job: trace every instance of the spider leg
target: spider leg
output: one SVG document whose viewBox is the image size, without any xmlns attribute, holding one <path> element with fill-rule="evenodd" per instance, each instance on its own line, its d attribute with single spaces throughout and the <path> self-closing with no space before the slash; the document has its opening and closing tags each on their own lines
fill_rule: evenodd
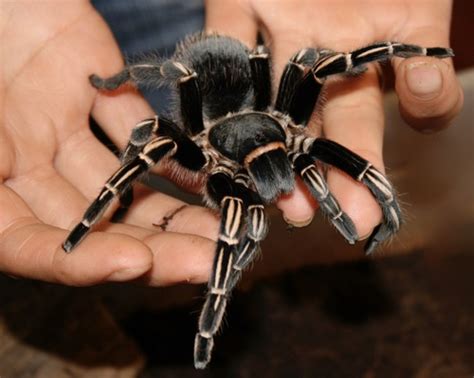
<svg viewBox="0 0 474 378">
<path fill-rule="evenodd" d="M 312 141 L 307 148 L 307 151 L 310 156 L 322 162 L 333 166 L 350 175 L 353 179 L 366 185 L 378 203 L 381 207 L 383 215 L 383 222 L 374 229 L 365 246 L 365 251 L 369 254 L 374 251 L 379 244 L 397 232 L 400 228 L 403 221 L 400 207 L 397 201 L 396 192 L 386 177 L 363 158 L 341 145 L 333 141 L 320 138 L 315 139 L 307 138 Z"/>
<path fill-rule="evenodd" d="M 178 126 L 168 119 L 156 115 L 153 117 L 139 122 L 133 129 L 128 143 L 121 157 L 121 163 L 124 164 L 128 163 L 138 155 L 153 136 L 164 135 L 171 137 L 178 144 L 178 149 L 172 157 L 175 160 L 182 166 L 193 171 L 197 171 L 205 165 L 206 160 L 199 147 L 181 131 Z M 133 201 L 133 188 L 130 186 L 119 195 L 120 203 L 119 207 L 112 216 L 112 221 L 118 221 L 123 217 Z"/>
<path fill-rule="evenodd" d="M 345 73 L 350 74 L 363 72 L 365 64 L 377 61 L 386 60 L 393 57 L 398 57 L 407 58 L 417 56 L 431 56 L 439 58 L 445 58 L 453 56 L 453 51 L 448 48 L 442 48 L 438 47 L 430 48 L 424 48 L 419 46 L 392 42 L 383 42 L 375 44 L 347 53 L 332 53 L 322 54 L 314 63 L 309 71 L 305 73 L 297 85 L 287 107 L 287 112 L 296 124 L 306 125 L 310 118 L 326 78 L 332 75 Z"/>
<path fill-rule="evenodd" d="M 149 141 L 157 132 L 159 124 L 158 125 L 159 119 L 157 115 L 155 117 L 143 120 L 137 124 L 132 130 L 130 138 L 126 147 L 121 157 L 122 164 L 127 163 L 138 155 L 143 148 Z"/>
<path fill-rule="evenodd" d="M 384 60 L 394 57 L 408 58 L 418 56 L 431 56 L 439 58 L 445 58 L 454 56 L 452 49 L 435 47 L 433 48 L 426 48 L 415 45 L 405 44 L 388 41 L 374 44 L 369 46 L 358 49 L 348 53 L 334 53 L 324 58 L 317 61 L 313 66 L 311 71 L 316 81 L 321 80 L 328 76 L 343 73 L 355 73 L 360 72 L 361 66 L 367 63 Z"/>
<path fill-rule="evenodd" d="M 358 239 L 358 235 L 354 224 L 350 217 L 344 212 L 341 209 L 339 204 L 334 196 L 330 192 L 325 180 L 315 167 L 313 159 L 307 154 L 296 154 L 293 160 L 293 165 L 295 170 L 302 178 L 304 182 L 318 202 L 320 206 L 320 210 L 329 218 L 331 222 L 340 233 L 350 244 L 354 244 Z"/>
<path fill-rule="evenodd" d="M 209 179 L 207 187 L 207 193 L 210 200 L 216 204 L 220 204 L 221 212 L 221 224 L 212 274 L 209 281 L 207 297 L 199 321 L 199 331 L 196 335 L 194 355 L 196 368 L 204 368 L 210 360 L 213 346 L 213 337 L 220 327 L 229 295 L 241 276 L 241 272 L 255 257 L 259 250 L 259 243 L 266 236 L 268 229 L 268 222 L 264 210 L 263 204 L 258 194 L 247 187 L 248 175 L 243 179 L 239 178 L 239 174 L 232 179 L 226 173 L 220 172 L 212 175 Z"/>
<path fill-rule="evenodd" d="M 103 78 L 95 74 L 90 75 L 89 80 L 93 87 L 104 90 L 114 90 L 129 81 L 132 81 L 136 83 L 146 83 L 155 82 L 163 77 L 160 70 L 161 66 L 158 62 L 145 62 L 143 63 L 128 65 L 120 72 L 108 78 Z"/>
<path fill-rule="evenodd" d="M 268 221 L 262 199 L 257 193 L 248 188 L 250 179 L 247 174 L 239 174 L 235 176 L 236 183 L 242 185 L 242 190 L 245 195 L 245 201 L 247 208 L 247 217 L 246 222 L 247 228 L 244 236 L 241 240 L 236 251 L 236 256 L 231 277 L 231 282 L 230 287 L 234 288 L 240 279 L 242 271 L 248 267 L 253 262 L 260 252 L 260 243 L 266 236 L 268 232 Z"/>
<path fill-rule="evenodd" d="M 99 195 L 86 211 L 81 221 L 70 233 L 62 246 L 65 252 L 71 252 L 74 247 L 84 238 L 94 224 L 98 222 L 102 214 L 108 207 L 114 197 L 119 195 L 127 190 L 134 180 L 153 166 L 166 156 L 175 154 L 178 145 L 169 137 L 164 136 L 153 139 L 147 143 L 136 157 L 123 165 L 117 171 L 106 183 Z"/>
<path fill-rule="evenodd" d="M 109 78 L 102 78 L 94 74 L 89 77 L 90 81 L 93 86 L 98 89 L 113 90 L 130 80 L 138 84 L 157 86 L 164 83 L 178 86 L 180 101 L 180 110 L 183 123 L 185 127 L 193 136 L 204 130 L 202 108 L 202 97 L 197 78 L 197 73 L 183 64 L 172 60 L 167 60 L 161 63 L 155 62 L 135 64 L 127 66 L 119 73 Z"/>
<path fill-rule="evenodd" d="M 123 165 L 128 163 L 136 157 L 156 132 L 158 128 L 158 118 L 156 115 L 155 117 L 141 121 L 133 129 L 129 141 L 120 159 L 122 164 Z M 112 216 L 111 220 L 115 222 L 119 221 L 125 214 L 133 201 L 133 188 L 130 186 L 123 190 L 119 195 L 120 205 Z"/>
<path fill-rule="evenodd" d="M 233 180 L 226 173 L 220 172 L 210 176 L 207 186 L 208 195 L 210 200 L 219 205 L 221 212 L 221 220 L 220 229 L 212 272 L 208 284 L 208 291 L 198 324 L 199 330 L 196 334 L 194 352 L 195 368 L 202 369 L 210 362 L 213 345 L 213 337 L 218 330 L 222 321 L 231 287 L 231 276 L 237 248 L 245 217 L 245 204 L 239 189 Z"/>
<path fill-rule="evenodd" d="M 259 251 L 260 243 L 266 236 L 268 232 L 268 221 L 263 204 L 260 199 L 258 202 L 251 203 L 247 208 L 247 223 L 248 227 L 246 235 L 239 244 L 237 251 L 237 257 L 233 266 L 236 273 L 245 269 L 256 257 Z"/>
<path fill-rule="evenodd" d="M 172 80 L 177 83 L 180 99 L 180 110 L 183 123 L 186 129 L 193 135 L 199 134 L 203 129 L 204 131 L 202 97 L 198 81 L 198 76 L 197 72 L 181 63 L 170 60 L 164 62 L 161 68 L 161 71 L 164 77 L 168 80 Z"/>
<path fill-rule="evenodd" d="M 254 85 L 255 101 L 254 110 L 259 111 L 263 111 L 269 107 L 271 103 L 272 92 L 271 83 L 271 71 L 269 54 L 269 50 L 263 45 L 259 45 L 250 53 L 249 58 L 251 73 Z"/>
<path fill-rule="evenodd" d="M 298 83 L 303 77 L 306 69 L 312 66 L 319 57 L 321 52 L 317 49 L 310 48 L 306 48 L 299 51 L 291 57 L 285 67 L 280 80 L 277 97 L 275 104 L 275 110 L 285 114 L 289 112 L 289 108 L 291 103 L 291 99 Z"/>
</svg>

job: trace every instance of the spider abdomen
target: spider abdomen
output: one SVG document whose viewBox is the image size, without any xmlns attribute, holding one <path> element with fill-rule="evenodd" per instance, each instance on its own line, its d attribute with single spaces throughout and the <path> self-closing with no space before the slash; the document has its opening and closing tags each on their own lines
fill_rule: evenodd
<svg viewBox="0 0 474 378">
<path fill-rule="evenodd" d="M 230 112 L 237 112 L 252 105 L 254 95 L 252 79 L 248 56 L 250 51 L 240 42 L 234 39 L 217 35 L 209 35 L 197 34 L 186 40 L 176 51 L 174 59 L 181 62 L 196 72 L 203 103 L 203 111 L 205 118 L 212 119 L 220 118 Z"/>
</svg>

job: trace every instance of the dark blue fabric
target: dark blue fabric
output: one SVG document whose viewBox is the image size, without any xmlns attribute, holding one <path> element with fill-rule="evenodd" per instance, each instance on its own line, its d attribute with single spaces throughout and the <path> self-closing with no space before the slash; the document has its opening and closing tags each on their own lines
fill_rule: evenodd
<svg viewBox="0 0 474 378">
<path fill-rule="evenodd" d="M 155 51 L 161 56 L 169 56 L 173 53 L 176 43 L 185 36 L 203 29 L 204 23 L 204 9 L 203 0 L 93 0 L 92 4 L 103 16 L 114 34 L 123 53 L 127 60 L 133 60 L 145 52 Z M 165 89 L 150 90 L 149 88 L 140 88 L 157 113 L 165 114 L 169 104 L 169 90 Z"/>
</svg>

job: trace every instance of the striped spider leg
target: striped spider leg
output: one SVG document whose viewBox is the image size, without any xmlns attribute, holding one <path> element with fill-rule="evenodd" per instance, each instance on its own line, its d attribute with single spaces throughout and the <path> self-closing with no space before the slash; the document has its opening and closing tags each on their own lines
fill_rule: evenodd
<svg viewBox="0 0 474 378">
<path fill-rule="evenodd" d="M 339 203 L 329 190 L 328 186 L 325 179 L 318 170 L 314 164 L 314 159 L 306 153 L 296 153 L 291 156 L 295 171 L 300 176 L 314 198 L 318 201 L 321 211 L 329 220 L 338 231 L 346 240 L 350 244 L 354 244 L 358 239 L 358 235 L 354 224 L 350 217 L 345 212 L 341 210 Z"/>
<path fill-rule="evenodd" d="M 349 243 L 354 243 L 358 238 L 353 221 L 341 210 L 337 201 L 329 191 L 325 180 L 313 164 L 315 160 L 334 166 L 347 173 L 353 178 L 367 186 L 381 207 L 383 214 L 383 223 L 375 228 L 364 249 L 369 253 L 376 249 L 377 245 L 398 231 L 403 222 L 400 207 L 397 201 L 395 191 L 385 176 L 364 159 L 346 148 L 334 142 L 320 138 L 305 138 L 300 131 L 307 125 L 327 77 L 338 74 L 355 74 L 363 72 L 367 63 L 388 59 L 395 56 L 405 58 L 416 56 L 433 56 L 439 58 L 453 57 L 452 49 L 445 48 L 425 48 L 413 45 L 391 42 L 382 42 L 347 53 L 338 53 L 327 50 L 311 49 L 303 49 L 293 56 L 285 68 L 281 80 L 275 108 L 278 112 L 288 115 L 294 123 L 296 132 L 291 142 L 293 166 L 320 204 L 322 212 L 326 214 L 337 229 Z"/>
<path fill-rule="evenodd" d="M 289 80 L 291 84 L 287 84 L 280 89 L 289 88 L 280 97 L 285 97 L 289 100 L 277 104 L 276 110 L 289 115 L 296 125 L 307 125 L 327 77 L 339 74 L 358 74 L 365 70 L 368 63 L 387 60 L 394 57 L 408 58 L 418 56 L 432 56 L 438 58 L 453 57 L 453 51 L 448 48 L 425 48 L 414 45 L 391 42 L 381 42 L 346 53 L 331 52 L 327 50 L 319 50 L 305 49 L 296 54 L 297 63 L 290 61 L 281 80 L 281 84 Z M 314 58 L 314 62 L 308 70 L 308 63 Z M 297 75 L 293 73 L 299 71 Z"/>
<path fill-rule="evenodd" d="M 355 180 L 366 185 L 382 209 L 383 219 L 382 223 L 374 229 L 365 246 L 365 250 L 368 254 L 374 251 L 379 244 L 397 232 L 403 222 L 401 210 L 398 203 L 395 190 L 385 176 L 375 168 L 368 161 L 336 142 L 322 138 L 303 137 L 299 149 L 290 156 L 295 170 L 300 176 L 312 194 L 319 202 L 321 211 L 325 214 L 336 228 L 346 239 L 351 244 L 358 240 L 358 236 L 354 224 L 347 214 L 342 211 L 337 201 L 331 193 L 324 178 L 317 170 L 314 162 L 321 162 L 337 168 L 346 173 Z"/>
<path fill-rule="evenodd" d="M 145 60 L 139 64 L 134 64 L 126 66 L 121 72 L 109 78 L 104 79 L 94 74 L 90 76 L 90 82 L 96 89 L 114 90 L 129 81 L 139 84 L 154 85 L 158 86 L 166 83 L 172 87 L 176 87 L 179 93 L 180 103 L 180 111 L 184 128 L 192 135 L 196 135 L 204 129 L 202 111 L 202 98 L 197 80 L 197 75 L 195 71 L 181 63 L 170 59 L 163 62 L 157 61 L 156 57 L 150 57 L 149 61 Z"/>
<path fill-rule="evenodd" d="M 272 95 L 272 87 L 270 57 L 267 47 L 259 45 L 249 53 L 249 62 L 255 95 L 253 109 L 257 111 L 265 111 L 271 103 Z"/>
<path fill-rule="evenodd" d="M 193 171 L 198 171 L 206 166 L 207 160 L 199 147 L 172 122 L 166 119 L 156 116 L 139 123 L 132 132 L 132 136 L 122 158 L 122 165 L 106 183 L 99 195 L 86 211 L 81 222 L 73 229 L 63 244 L 63 249 L 67 252 L 71 252 L 76 245 L 86 236 L 92 226 L 99 221 L 102 215 L 111 203 L 114 197 L 122 198 L 127 192 L 131 192 L 132 183 L 144 173 L 148 171 L 165 158 L 171 158 L 177 161 L 180 165 Z M 162 136 L 153 136 L 158 130 Z"/>
<path fill-rule="evenodd" d="M 71 252 L 76 245 L 86 236 L 92 226 L 99 221 L 102 215 L 111 203 L 114 197 L 119 196 L 126 191 L 133 182 L 143 173 L 147 171 L 165 157 L 174 154 L 177 148 L 177 144 L 168 136 L 158 137 L 153 139 L 145 145 L 140 153 L 133 159 L 124 165 L 109 178 L 99 195 L 92 203 L 86 211 L 81 221 L 70 233 L 62 246 L 65 252 Z"/>
<path fill-rule="evenodd" d="M 111 77 L 105 79 L 94 74 L 89 77 L 92 86 L 100 90 L 115 90 L 130 80 L 137 84 L 154 84 L 159 85 L 165 83 L 177 87 L 180 99 L 180 112 L 184 128 L 191 135 L 195 135 L 204 130 L 202 108 L 202 99 L 197 79 L 197 73 L 183 64 L 170 59 L 162 62 L 153 57 L 138 64 L 132 64 L 125 67 L 122 71 Z M 121 157 L 121 162 L 126 163 L 137 156 L 142 147 L 158 132 L 158 116 L 139 122 L 132 131 L 127 147 Z M 121 219 L 128 209 L 133 201 L 133 189 L 129 187 L 119 195 L 120 206 L 113 215 L 112 220 L 117 221 Z M 171 129 L 173 137 L 178 138 L 182 135 L 177 126 L 170 121 L 162 118 L 160 124 L 166 123 L 167 132 Z M 178 151 L 178 155 L 183 155 L 185 150 L 191 149 L 194 156 L 200 155 L 190 143 L 186 141 L 186 146 Z M 176 156 L 177 160 L 186 163 L 194 160 L 185 157 Z M 198 166 L 203 166 L 202 156 L 196 160 Z M 194 166 L 189 169 L 196 170 Z"/>
<path fill-rule="evenodd" d="M 198 330 L 195 340 L 194 355 L 195 367 L 199 369 L 205 368 L 210 360 L 213 347 L 213 338 L 221 325 L 228 299 L 232 290 L 240 278 L 240 273 L 255 257 L 259 249 L 259 243 L 266 235 L 268 227 L 263 205 L 258 195 L 242 184 L 236 176 L 232 179 L 230 175 L 218 169 L 210 176 L 207 186 L 207 196 L 210 201 L 221 208 L 221 222 L 215 257 L 211 275 L 209 280 L 206 300 L 199 319 Z"/>
<path fill-rule="evenodd" d="M 154 135 L 157 135 L 158 127 L 158 116 L 140 121 L 133 129 L 129 141 L 126 148 L 120 158 L 122 164 L 126 164 L 135 158 Z M 111 220 L 115 222 L 120 221 L 127 211 L 133 201 L 133 186 L 128 186 L 123 192 L 119 194 L 119 206 L 112 216 Z"/>
<path fill-rule="evenodd" d="M 247 210 L 247 222 L 246 220 L 247 229 L 244 236 L 240 242 L 237 251 L 237 255 L 233 266 L 234 270 L 231 287 L 234 287 L 240 276 L 241 272 L 249 266 L 260 252 L 260 242 L 267 236 L 268 230 L 268 220 L 265 211 L 264 205 L 259 195 L 255 192 L 249 189 L 250 183 L 250 177 L 245 173 L 239 173 L 234 176 L 235 182 L 246 188 L 242 191 L 246 194 Z"/>
</svg>

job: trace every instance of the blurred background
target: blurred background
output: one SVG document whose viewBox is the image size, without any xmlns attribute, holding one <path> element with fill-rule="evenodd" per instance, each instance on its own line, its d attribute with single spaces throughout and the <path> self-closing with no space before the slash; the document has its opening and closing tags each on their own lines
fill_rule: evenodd
<svg viewBox="0 0 474 378">
<path fill-rule="evenodd" d="M 440 377 L 453 378 L 474 376 L 474 235 L 474 56 L 472 47 L 474 2 L 456 1 L 454 5 L 452 37 L 456 68 L 465 92 L 465 107 L 451 128 L 435 135 L 421 135 L 410 129 L 399 116 L 396 96 L 390 90 L 385 97 L 386 123 L 385 160 L 389 175 L 400 193 L 408 217 L 407 223 L 395 240 L 372 258 L 365 258 L 362 248 L 363 242 L 352 248 L 319 216 L 306 228 L 289 230 L 276 209 L 270 207 L 271 231 L 262 248 L 263 256 L 246 275 L 231 301 L 223 334 L 218 336 L 211 368 L 200 373 L 194 370 L 192 361 L 194 337 L 198 314 L 203 301 L 204 286 L 180 286 L 156 289 L 119 284 L 87 288 L 70 288 L 0 276 L 0 377 L 288 377 Z M 132 56 L 156 47 L 162 55 L 171 54 L 177 41 L 203 27 L 203 7 L 200 1 L 154 1 L 144 12 L 140 1 L 95 0 L 95 4 L 110 24 L 126 56 Z M 196 197 L 179 192 L 172 184 L 154 178 L 151 183 L 160 190 L 196 202 Z M 152 104 L 159 104 L 157 111 L 165 111 L 167 92 L 145 93 Z"/>
</svg>

